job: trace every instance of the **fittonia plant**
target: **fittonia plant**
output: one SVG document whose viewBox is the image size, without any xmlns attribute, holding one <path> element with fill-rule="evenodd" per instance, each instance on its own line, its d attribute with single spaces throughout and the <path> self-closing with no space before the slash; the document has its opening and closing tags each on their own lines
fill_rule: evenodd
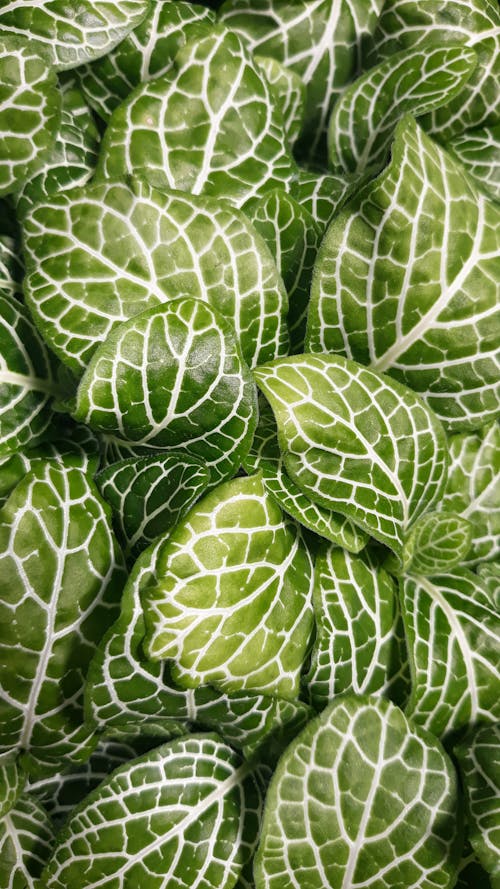
<svg viewBox="0 0 500 889">
<path fill-rule="evenodd" d="M 500 190 L 500 18 L 495 0 L 218 0 L 4 0 L 0 13 L 0 889 L 500 889 L 499 755 L 500 689 Z"/>
</svg>

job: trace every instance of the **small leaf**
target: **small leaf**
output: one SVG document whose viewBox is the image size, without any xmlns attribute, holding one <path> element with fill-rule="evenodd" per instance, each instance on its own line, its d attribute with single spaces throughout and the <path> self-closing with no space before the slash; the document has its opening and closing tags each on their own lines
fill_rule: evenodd
<svg viewBox="0 0 500 889">
<path fill-rule="evenodd" d="M 447 571 L 464 562 L 472 542 L 472 527 L 470 523 L 455 513 L 442 512 L 425 514 L 414 526 L 405 545 L 402 559 L 405 570 L 414 575 L 436 575 Z"/>
<path fill-rule="evenodd" d="M 493 607 L 500 612 L 500 565 L 497 561 L 479 565 L 477 572 L 485 590 L 490 597 Z"/>
<path fill-rule="evenodd" d="M 24 788 L 25 781 L 25 777 L 19 766 L 17 751 L 12 751 L 0 755 L 0 819 L 12 808 Z"/>
<path fill-rule="evenodd" d="M 468 173 L 498 202 L 500 201 L 500 123 L 494 126 L 469 130 L 453 139 L 447 143 L 448 150 L 464 165 Z"/>
<path fill-rule="evenodd" d="M 264 74 L 270 86 L 272 95 L 282 114 L 285 131 L 288 141 L 291 146 L 297 141 L 301 130 L 305 112 L 305 86 L 302 80 L 294 71 L 278 62 L 272 58 L 264 56 L 255 56 L 255 61 Z"/>
<path fill-rule="evenodd" d="M 0 885 L 6 889 L 37 889 L 37 879 L 50 855 L 54 840 L 53 827 L 47 814 L 41 805 L 27 795 L 23 795 L 0 821 Z"/>
<path fill-rule="evenodd" d="M 358 177 L 349 177 L 344 174 L 340 175 L 332 173 L 324 174 L 303 169 L 299 169 L 298 177 L 293 192 L 296 199 L 311 215 L 319 226 L 322 234 L 324 235 L 331 222 L 340 209 L 361 186 L 364 182 Z"/>
<path fill-rule="evenodd" d="M 14 238 L 6 234 L 0 234 L 0 295 L 3 295 L 15 298 L 20 298 L 22 294 L 22 279 L 24 275 L 24 268 L 22 260 L 20 256 L 20 249 Z M 0 206 L 0 211 L 4 210 L 4 206 Z"/>
</svg>

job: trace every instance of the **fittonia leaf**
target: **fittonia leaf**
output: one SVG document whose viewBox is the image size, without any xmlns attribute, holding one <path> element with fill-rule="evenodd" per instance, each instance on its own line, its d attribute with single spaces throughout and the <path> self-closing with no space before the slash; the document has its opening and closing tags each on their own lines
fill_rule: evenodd
<svg viewBox="0 0 500 889">
<path fill-rule="evenodd" d="M 46 432 L 53 416 L 50 406 L 52 399 L 59 391 L 55 376 L 55 366 L 25 306 L 19 301 L 0 293 L 0 333 L 2 345 L 0 360 L 0 456 L 8 455 L 20 448 L 38 443 Z"/>
<path fill-rule="evenodd" d="M 70 69 L 105 54 L 120 42 L 145 17 L 148 7 L 148 0 L 78 0 L 78 7 L 61 0 L 5 0 L 0 11 L 0 29 L 10 34 L 23 36 L 42 51 L 56 70 Z"/>
<path fill-rule="evenodd" d="M 310 213 L 324 235 L 332 220 L 339 210 L 360 187 L 362 183 L 359 177 L 350 177 L 345 174 L 326 173 L 320 173 L 300 168 L 295 184 L 293 194 L 302 207 Z"/>
<path fill-rule="evenodd" d="M 234 325 L 247 364 L 254 365 L 286 353 L 288 344 L 286 317 L 288 307 L 286 293 L 269 249 L 242 212 L 215 200 L 173 192 L 161 194 L 142 182 L 128 184 L 104 183 L 66 191 L 36 207 L 23 224 L 28 276 L 25 283 L 26 297 L 36 321 L 53 350 L 77 374 L 81 373 L 98 345 L 117 324 L 146 309 L 175 297 L 192 296 L 207 301 Z"/>
<path fill-rule="evenodd" d="M 0 755 L 0 819 L 12 808 L 23 789 L 25 782 L 25 776 L 19 766 L 17 751 L 11 751 Z"/>
<path fill-rule="evenodd" d="M 368 66 L 387 58 L 399 50 L 414 51 L 430 41 L 441 47 L 460 40 L 476 52 L 478 63 L 476 70 L 459 94 L 443 107 L 426 116 L 423 121 L 424 128 L 433 133 L 445 144 L 449 138 L 473 127 L 498 123 L 500 114 L 500 98 L 498 88 L 498 81 L 500 50 L 500 12 L 494 0 L 449 0 L 445 3 L 440 0 L 428 0 L 424 4 L 410 0 L 386 0 L 373 37 L 374 52 L 365 59 Z"/>
<path fill-rule="evenodd" d="M 412 530 L 405 545 L 402 559 L 404 570 L 415 575 L 437 575 L 447 571 L 464 562 L 470 549 L 472 541 L 472 525 L 460 515 L 450 512 L 432 512 L 421 517 Z"/>
<path fill-rule="evenodd" d="M 480 865 L 477 858 L 468 841 L 466 840 L 460 864 L 456 883 L 454 889 L 491 889 L 491 884 L 487 874 Z"/>
<path fill-rule="evenodd" d="M 490 875 L 493 889 L 497 889 L 500 885 L 500 739 L 500 725 L 482 728 L 463 742 L 455 752 L 458 759 L 464 785 L 467 804 L 469 827 L 469 840 L 481 864 Z"/>
<path fill-rule="evenodd" d="M 323 154 L 327 123 L 332 107 L 346 84 L 350 82 L 358 69 L 360 48 L 364 39 L 373 30 L 382 7 L 382 0 L 313 0 L 226 0 L 219 14 L 222 21 L 246 40 L 251 50 L 261 55 L 272 56 L 298 74 L 306 85 L 306 117 L 303 130 L 304 139 L 299 141 L 299 150 L 309 155 Z"/>
<path fill-rule="evenodd" d="M 500 242 L 500 207 L 485 197 L 456 160 L 427 137 L 408 115 L 398 125 L 389 166 L 336 217 L 320 249 L 313 279 L 306 346 L 310 351 L 338 352 L 395 377 L 422 395 L 451 431 L 460 431 L 486 424 L 500 409 L 497 336 L 498 301 L 495 272 Z"/>
<path fill-rule="evenodd" d="M 254 376 L 273 409 L 277 421 L 279 441 L 286 469 L 293 481 L 315 502 L 342 514 L 400 555 L 411 525 L 438 502 L 445 482 L 447 462 L 446 441 L 442 427 L 432 413 L 414 393 L 387 377 L 373 372 L 339 356 L 302 355 L 276 361 L 255 370 Z"/>
<path fill-rule="evenodd" d="M 300 670 L 309 647 L 312 625 L 311 583 L 312 579 L 311 559 L 296 526 L 286 520 L 266 490 L 261 477 L 257 476 L 231 480 L 202 499 L 177 527 L 162 550 L 157 568 L 158 584 L 145 590 L 144 601 L 147 634 L 144 649 L 149 658 L 171 660 L 173 679 L 188 688 L 211 682 L 226 692 L 252 690 L 293 699 L 298 695 Z"/>
<path fill-rule="evenodd" d="M 169 532 L 202 494 L 210 479 L 209 470 L 202 462 L 181 451 L 136 459 L 132 458 L 108 466 L 97 475 L 96 482 L 103 497 L 112 506 L 115 526 L 120 538 L 124 541 L 127 554 L 137 556 L 156 538 Z"/>
<path fill-rule="evenodd" d="M 188 42 L 177 54 L 172 71 L 138 87 L 113 114 L 103 140 L 99 168 L 101 178 L 119 179 L 128 174 L 143 177 L 153 186 L 160 189 L 174 189 L 226 199 L 236 206 L 241 206 L 265 192 L 279 186 L 289 187 L 296 168 L 287 145 L 282 116 L 276 105 L 266 78 L 253 61 L 237 35 L 222 28 L 215 28 L 208 36 Z"/>
<path fill-rule="evenodd" d="M 449 445 L 450 459 L 450 466 L 447 483 L 441 503 L 443 510 L 457 512 L 471 524 L 473 537 L 471 549 L 465 560 L 471 567 L 486 559 L 494 559 L 500 552 L 500 427 L 497 422 L 475 433 L 451 437 Z"/>
<path fill-rule="evenodd" d="M 259 420 L 250 451 L 244 462 L 245 469 L 250 474 L 260 471 L 265 488 L 283 510 L 314 533 L 351 552 L 357 553 L 368 543 L 368 535 L 342 515 L 319 505 L 309 498 L 291 478 L 286 471 L 278 443 L 276 421 L 269 405 L 262 397 L 259 403 Z"/>
<path fill-rule="evenodd" d="M 162 76 L 172 67 L 173 59 L 180 48 L 186 41 L 202 35 L 215 20 L 215 14 L 210 10 L 188 2 L 176 3 L 152 0 L 147 15 L 136 28 L 112 50 L 103 57 L 88 65 L 79 68 L 76 74 L 87 100 L 104 121 L 108 121 L 115 108 L 141 83 Z"/>
<path fill-rule="evenodd" d="M 418 887 L 452 887 L 461 850 L 461 837 L 456 815 L 459 797 L 456 775 L 452 764 L 435 738 L 410 723 L 399 709 L 384 699 L 365 696 L 340 696 L 302 731 L 286 750 L 270 782 L 255 869 L 256 889 L 280 889 L 288 885 L 303 889 L 346 889 L 362 885 L 367 889 L 393 886 Z"/>
<path fill-rule="evenodd" d="M 495 199 L 500 203 L 500 123 L 495 126 L 475 129 L 467 131 L 451 140 L 446 146 L 465 167 L 469 174 Z"/>
<path fill-rule="evenodd" d="M 42 165 L 45 158 L 53 148 L 60 121 L 61 107 L 61 97 L 57 87 L 57 78 L 46 59 L 38 54 L 31 44 L 0 31 L 0 196 L 10 194 L 21 188 Z M 0 28 L 2 25 L 2 14 L 0 10 Z"/>
<path fill-rule="evenodd" d="M 407 576 L 402 581 L 402 606 L 412 674 L 412 692 L 407 710 L 412 719 L 439 737 L 461 731 L 482 722 L 494 722 L 500 718 L 498 653 L 499 649 L 498 617 L 489 597 L 480 580 L 466 568 L 456 568 L 446 574 L 430 578 Z"/>
<path fill-rule="evenodd" d="M 322 547 L 317 556 L 315 564 L 313 599 L 316 621 L 316 636 L 309 670 L 305 678 L 308 697 L 317 709 L 322 709 L 336 695 L 348 692 L 356 694 L 384 694 L 401 701 L 407 694 L 407 661 L 396 588 L 393 579 L 367 555 L 355 556 L 331 545 Z"/>
<path fill-rule="evenodd" d="M 164 889 L 168 886 L 189 886 L 194 889 L 232 889 L 243 865 L 252 854 L 259 826 L 263 795 L 262 779 L 255 771 L 215 735 L 193 735 L 171 742 L 119 768 L 89 796 L 73 814 L 59 835 L 57 845 L 42 877 L 47 889 L 69 889 L 77 883 L 80 889 L 123 887 L 130 885 L 148 885 L 149 889 Z"/>
<path fill-rule="evenodd" d="M 14 490 L 0 514 L 1 558 L 1 664 L 0 720 L 1 750 L 17 747 L 23 752 L 27 769 L 34 772 L 56 771 L 63 765 L 85 757 L 92 733 L 90 727 L 83 727 L 83 682 L 87 666 L 100 636 L 115 617 L 124 577 L 121 558 L 110 529 L 109 510 L 98 497 L 96 488 L 80 469 L 48 461 L 35 467 Z"/>
<path fill-rule="evenodd" d="M 258 67 L 264 74 L 270 86 L 271 92 L 275 102 L 282 112 L 284 128 L 289 143 L 292 147 L 297 140 L 301 130 L 305 112 L 306 91 L 303 81 L 294 71 L 270 57 L 262 56 L 256 56 L 255 61 Z"/>
<path fill-rule="evenodd" d="M 26 794 L 20 797 L 13 807 L 0 820 L 0 885 L 6 889 L 36 889 L 41 872 L 50 855 L 54 841 L 54 831 L 49 817 L 41 805 Z"/>
<path fill-rule="evenodd" d="M 328 135 L 329 160 L 332 167 L 351 174 L 362 173 L 366 168 L 380 170 L 386 160 L 395 125 L 406 111 L 418 116 L 448 103 L 463 87 L 476 67 L 477 59 L 474 50 L 459 43 L 436 47 L 431 42 L 414 50 L 408 49 L 396 54 L 370 70 L 346 88 L 335 105 L 329 122 Z"/>
<path fill-rule="evenodd" d="M 19 249 L 15 239 L 11 236 L 6 234 L 0 234 L 0 294 L 16 298 L 19 298 L 22 293 L 22 288 L 21 284 L 24 273 L 24 268 Z M 0 205 L 0 211 L 4 209 Z"/>
<path fill-rule="evenodd" d="M 256 422 L 256 395 L 250 373 L 242 359 L 232 331 L 220 315 L 199 299 L 180 299 L 145 311 L 117 327 L 95 353 L 80 383 L 73 416 L 93 429 L 131 442 L 147 451 L 185 448 L 188 454 L 202 459 L 210 470 L 212 483 L 232 476 L 239 467 L 250 446 Z"/>
<path fill-rule="evenodd" d="M 500 613 L 500 564 L 496 561 L 482 564 L 478 566 L 477 574 L 481 581 L 485 590 L 490 597 L 493 607 Z"/>
</svg>

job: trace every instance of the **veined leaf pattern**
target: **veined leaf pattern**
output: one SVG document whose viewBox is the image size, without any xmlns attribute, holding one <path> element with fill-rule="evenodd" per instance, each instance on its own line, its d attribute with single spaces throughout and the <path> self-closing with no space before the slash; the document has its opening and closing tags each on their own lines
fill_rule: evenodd
<svg viewBox="0 0 500 889">
<path fill-rule="evenodd" d="M 500 564 L 496 561 L 479 564 L 477 573 L 483 585 L 483 587 L 490 597 L 492 604 L 496 611 L 500 612 Z"/>
<path fill-rule="evenodd" d="M 472 525 L 460 515 L 450 512 L 437 513 L 433 512 L 425 515 L 418 521 L 412 530 L 406 543 L 402 561 L 406 571 L 415 575 L 437 575 L 445 572 L 459 564 L 464 564 L 472 542 Z"/>
<path fill-rule="evenodd" d="M 495 276 L 500 240 L 500 208 L 483 194 L 453 157 L 435 144 L 408 115 L 398 125 L 390 163 L 386 170 L 342 211 L 332 225 L 320 249 L 312 287 L 306 347 L 310 351 L 341 352 L 382 372 L 387 372 L 423 396 L 451 432 L 482 426 L 495 417 L 500 408 L 497 336 L 498 322 L 498 286 Z"/>
<path fill-rule="evenodd" d="M 279 63 L 276 59 L 265 56 L 256 56 L 255 61 L 264 74 L 270 86 L 272 95 L 281 112 L 285 131 L 289 144 L 293 146 L 300 134 L 305 113 L 306 90 L 302 79 L 291 69 Z"/>
<path fill-rule="evenodd" d="M 418 396 L 398 383 L 339 356 L 303 355 L 275 361 L 254 370 L 257 383 L 270 403 L 277 421 L 279 442 L 287 471 L 307 496 L 319 504 L 342 514 L 400 555 L 411 525 L 438 501 L 444 487 L 447 464 L 446 439 L 441 425 Z"/>
<path fill-rule="evenodd" d="M 13 807 L 0 820 L 0 885 L 6 889 L 37 889 L 39 876 L 50 855 L 54 841 L 54 831 L 49 817 L 39 802 L 30 798 L 27 794 L 20 797 Z"/>
<path fill-rule="evenodd" d="M 467 131 L 451 140 L 446 146 L 465 167 L 470 175 L 474 177 L 481 186 L 496 200 L 500 203 L 500 123 L 495 126 L 475 129 Z"/>
<path fill-rule="evenodd" d="M 12 808 L 23 789 L 25 782 L 25 776 L 20 768 L 18 760 L 18 752 L 15 750 L 0 755 L 0 819 Z"/>
<path fill-rule="evenodd" d="M 360 177 L 350 177 L 345 174 L 327 173 L 320 173 L 300 168 L 293 192 L 296 199 L 312 216 L 324 235 L 332 220 L 338 211 L 361 186 Z"/>
<path fill-rule="evenodd" d="M 19 298 L 22 293 L 22 288 L 21 284 L 24 273 L 24 267 L 20 253 L 20 249 L 16 241 L 12 236 L 5 234 L 0 234 L 0 295 L 5 295 L 16 298 Z"/>
</svg>

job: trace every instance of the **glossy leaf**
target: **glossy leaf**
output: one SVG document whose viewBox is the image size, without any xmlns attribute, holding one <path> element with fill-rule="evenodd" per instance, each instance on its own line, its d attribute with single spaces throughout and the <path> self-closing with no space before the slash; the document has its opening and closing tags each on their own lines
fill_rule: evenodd
<svg viewBox="0 0 500 889">
<path fill-rule="evenodd" d="M 50 854 L 54 841 L 53 827 L 47 814 L 41 805 L 27 795 L 23 795 L 4 817 L 0 819 L 0 885 L 5 889 L 37 889 L 38 878 Z"/>
<path fill-rule="evenodd" d="M 451 432 L 475 428 L 493 419 L 500 407 L 497 337 L 498 297 L 494 271 L 500 246 L 500 208 L 478 190 L 461 165 L 423 133 L 410 116 L 398 124 L 389 167 L 338 215 L 321 246 L 313 281 L 306 346 L 311 351 L 341 352 L 382 372 L 387 372 L 422 395 Z"/>
<path fill-rule="evenodd" d="M 270 782 L 255 869 L 256 889 L 281 889 L 288 884 L 303 889 L 343 889 L 361 885 L 367 888 L 405 886 L 427 889 L 452 886 L 461 849 L 461 838 L 457 822 L 458 788 L 454 767 L 435 738 L 410 724 L 400 710 L 383 699 L 364 696 L 340 696 L 311 722 L 285 752 Z"/>
<path fill-rule="evenodd" d="M 25 777 L 19 766 L 17 751 L 14 750 L 0 755 L 0 819 L 12 808 L 23 789 L 25 782 Z"/>
<path fill-rule="evenodd" d="M 289 144 L 293 146 L 300 134 L 305 112 L 306 91 L 303 81 L 294 71 L 272 58 L 264 56 L 256 56 L 255 60 L 259 68 L 264 74 L 270 86 L 272 97 L 282 113 L 284 127 Z"/>
<path fill-rule="evenodd" d="M 495 200 L 500 201 L 500 123 L 495 126 L 474 129 L 457 136 L 448 143 L 448 148 L 465 167 L 467 171 Z"/>
<path fill-rule="evenodd" d="M 0 234 L 0 294 L 16 298 L 20 297 L 22 293 L 22 288 L 21 284 L 24 273 L 24 268 L 20 253 L 20 249 L 16 241 L 12 236 L 5 234 Z"/>
<path fill-rule="evenodd" d="M 296 199 L 312 216 L 324 235 L 332 220 L 342 207 L 357 190 L 361 187 L 362 183 L 358 177 L 350 177 L 345 174 L 340 175 L 332 173 L 324 174 L 304 169 L 300 169 L 294 188 L 294 195 Z"/>
<path fill-rule="evenodd" d="M 400 555 L 411 525 L 438 501 L 444 485 L 447 463 L 446 440 L 439 422 L 415 394 L 384 376 L 373 372 L 339 356 L 304 355 L 276 361 L 255 370 L 254 376 L 273 409 L 277 421 L 280 446 L 287 472 L 306 494 L 317 503 L 341 513 Z"/>
<path fill-rule="evenodd" d="M 464 785 L 467 803 L 469 827 L 469 840 L 481 864 L 491 876 L 493 889 L 497 889 L 500 883 L 500 725 L 480 728 L 472 737 L 462 743 L 455 753 L 458 759 Z"/>
<path fill-rule="evenodd" d="M 265 489 L 261 476 L 233 479 L 218 488 L 197 504 L 171 535 L 162 551 L 157 569 L 158 585 L 146 589 L 143 599 L 147 632 L 144 649 L 149 658 L 171 660 L 173 679 L 188 688 L 212 682 L 225 692 L 256 691 L 294 699 L 298 695 L 300 671 L 309 647 L 312 624 L 311 586 L 312 576 L 311 559 L 296 527 L 284 519 L 281 512 Z"/>
<path fill-rule="evenodd" d="M 472 525 L 458 514 L 449 512 L 428 513 L 420 519 L 412 530 L 408 539 L 403 556 L 403 564 L 406 570 L 415 575 L 438 575 L 465 562 L 472 543 Z"/>
<path fill-rule="evenodd" d="M 93 429 L 132 443 L 146 451 L 185 448 L 188 454 L 202 459 L 211 473 L 211 484 L 231 476 L 239 467 L 250 446 L 256 422 L 256 396 L 250 373 L 242 360 L 233 333 L 221 316 L 200 300 L 180 299 L 147 310 L 118 326 L 98 349 L 85 372 L 78 389 L 73 416 Z"/>
<path fill-rule="evenodd" d="M 466 841 L 459 868 L 457 880 L 454 889 L 491 889 L 491 885 L 488 876 L 479 863 L 468 841 Z"/>
<path fill-rule="evenodd" d="M 490 597 L 492 604 L 496 611 L 500 612 L 500 564 L 497 562 L 490 562 L 479 565 L 477 573 L 483 585 L 483 587 Z"/>
</svg>

